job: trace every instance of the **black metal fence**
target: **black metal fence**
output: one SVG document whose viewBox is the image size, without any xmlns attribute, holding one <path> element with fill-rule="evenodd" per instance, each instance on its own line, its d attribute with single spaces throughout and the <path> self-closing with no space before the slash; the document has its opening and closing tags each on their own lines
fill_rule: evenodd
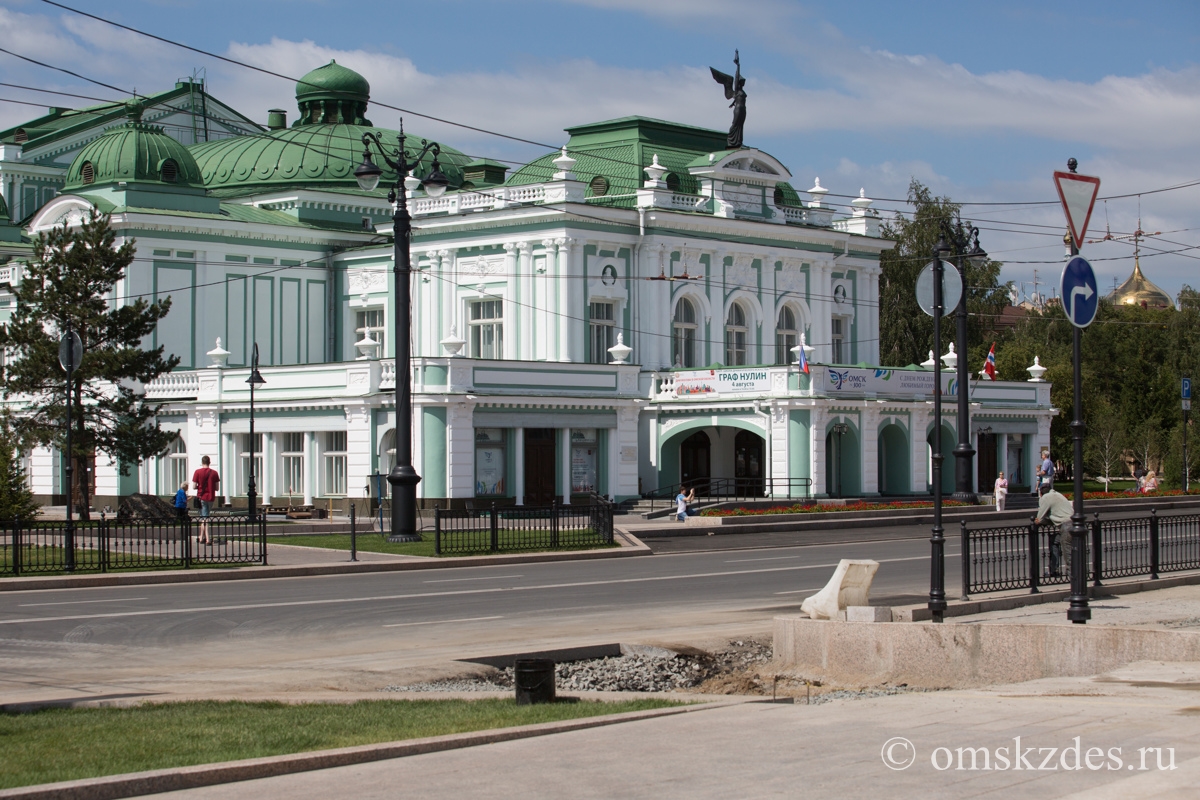
<svg viewBox="0 0 1200 800">
<path fill-rule="evenodd" d="M 697 500 L 712 501 L 729 501 L 774 499 L 781 500 L 794 499 L 801 500 L 810 498 L 812 482 L 810 478 L 700 478 L 680 484 L 671 484 L 643 493 L 642 497 L 650 501 L 652 512 L 661 501 L 663 507 L 673 506 L 676 497 L 682 488 L 685 494 L 694 489 Z"/>
<path fill-rule="evenodd" d="M 562 505 L 556 502 L 549 506 L 498 506 L 494 504 L 488 509 L 451 510 L 435 509 L 435 551 L 437 555 L 512 552 L 583 548 L 613 543 L 613 504 L 599 496 L 593 494 L 587 504 Z"/>
<path fill-rule="evenodd" d="M 1037 524 L 1032 521 L 1022 526 L 972 528 L 961 521 L 962 594 L 965 599 L 973 593 L 1020 589 L 1036 593 L 1044 586 L 1070 585 L 1071 549 L 1059 526 L 1046 522 Z M 1149 516 L 1127 519 L 1102 520 L 1097 513 L 1089 523 L 1085 544 L 1087 550 L 1088 580 L 1098 587 L 1104 579 L 1146 575 L 1156 579 L 1160 573 L 1200 569 L 1200 514 L 1160 517 L 1153 508 Z"/>
<path fill-rule="evenodd" d="M 122 570 L 174 569 L 208 565 L 267 563 L 265 519 L 251 522 L 244 517 L 211 517 L 206 520 L 195 518 L 151 520 L 118 520 L 102 518 L 98 521 L 76 522 L 72 532 L 68 532 L 65 521 L 8 522 L 0 524 L 0 575 L 15 576 L 67 572 L 80 573 Z"/>
</svg>

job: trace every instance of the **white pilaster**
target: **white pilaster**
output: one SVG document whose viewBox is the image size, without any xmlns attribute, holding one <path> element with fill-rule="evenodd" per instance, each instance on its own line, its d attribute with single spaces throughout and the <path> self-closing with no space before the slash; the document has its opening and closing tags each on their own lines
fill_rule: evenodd
<svg viewBox="0 0 1200 800">
<path fill-rule="evenodd" d="M 519 339 L 519 353 L 522 360 L 532 361 L 536 359 L 536 344 L 539 334 L 537 326 L 537 318 L 541 314 L 535 294 L 535 286 L 532 261 L 532 244 L 524 240 L 513 245 L 506 245 L 506 258 L 511 257 L 516 259 L 519 276 L 516 283 L 519 287 L 519 298 L 521 305 L 512 307 L 513 316 L 520 319 L 517 332 Z"/>
<path fill-rule="evenodd" d="M 512 481 L 516 504 L 520 506 L 524 505 L 525 485 L 525 453 L 524 428 L 515 428 L 513 437 L 514 443 L 514 466 L 515 474 Z"/>
<path fill-rule="evenodd" d="M 304 431 L 304 454 L 303 505 L 313 505 L 314 488 L 317 472 L 317 458 L 315 436 L 312 431 Z"/>
<path fill-rule="evenodd" d="M 1005 472 L 1005 478 L 1010 478 L 1008 463 L 1008 434 L 1004 433 L 996 434 L 997 466 L 997 470 Z"/>
<path fill-rule="evenodd" d="M 862 428 L 860 432 L 861 444 L 861 456 L 860 460 L 861 474 L 861 484 L 864 494 L 871 495 L 879 495 L 878 464 L 878 433 L 880 414 L 874 401 L 868 400 L 866 408 L 861 416 Z"/>
<path fill-rule="evenodd" d="M 555 240 L 548 238 L 541 241 L 545 256 L 545 264 L 544 281 L 545 291 L 541 317 L 543 321 L 538 330 L 538 338 L 544 341 L 546 361 L 559 361 L 565 344 L 560 338 L 559 319 L 559 307 L 564 295 L 560 285 L 562 278 L 559 269 Z"/>
<path fill-rule="evenodd" d="M 811 458 L 810 471 L 812 482 L 812 492 L 814 496 L 827 495 L 826 476 L 826 432 L 829 416 L 828 412 L 825 408 L 818 406 L 811 409 L 810 448 Z"/>
<path fill-rule="evenodd" d="M 563 454 L 561 468 L 561 479 L 563 488 L 562 503 L 569 506 L 572 486 L 571 481 L 571 443 L 570 439 L 571 429 L 569 428 L 560 429 L 561 450 Z"/>
<path fill-rule="evenodd" d="M 912 412 L 910 436 L 911 446 L 911 471 L 912 493 L 924 494 L 929 491 L 931 477 L 928 471 L 928 447 L 926 441 L 927 431 L 931 418 L 931 411 L 923 404 L 914 408 Z"/>
<path fill-rule="evenodd" d="M 349 503 L 361 498 L 363 490 L 368 484 L 371 471 L 371 455 L 373 448 L 370 426 L 370 409 L 362 402 L 346 402 L 344 410 L 347 424 L 347 478 L 346 495 Z"/>
</svg>

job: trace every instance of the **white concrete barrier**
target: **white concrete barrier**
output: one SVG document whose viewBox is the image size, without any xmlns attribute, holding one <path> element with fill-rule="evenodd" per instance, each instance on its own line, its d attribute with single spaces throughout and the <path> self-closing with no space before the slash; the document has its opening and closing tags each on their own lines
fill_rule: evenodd
<svg viewBox="0 0 1200 800">
<path fill-rule="evenodd" d="M 869 591 L 879 564 L 872 560 L 863 560 L 841 559 L 828 584 L 819 592 L 803 601 L 801 611 L 814 619 L 837 619 L 839 611 L 843 610 L 850 606 L 869 606 Z"/>
</svg>

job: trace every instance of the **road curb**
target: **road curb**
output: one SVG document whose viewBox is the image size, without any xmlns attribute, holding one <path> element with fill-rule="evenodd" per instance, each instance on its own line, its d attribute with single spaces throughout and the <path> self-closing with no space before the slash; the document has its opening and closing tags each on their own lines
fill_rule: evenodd
<svg viewBox="0 0 1200 800">
<path fill-rule="evenodd" d="M 118 573 L 89 575 L 0 578 L 0 593 L 16 591 L 166 584 L 350 574 L 355 573 L 372 573 L 531 563 L 634 557 L 653 554 L 650 548 L 629 533 L 618 531 L 615 538 L 622 540 L 619 548 L 592 550 L 436 558 L 411 561 L 340 562 L 308 565 L 231 567 L 227 568 Z"/>
<path fill-rule="evenodd" d="M 725 707 L 746 701 L 733 701 L 618 714 L 573 720 L 426 738 L 177 768 L 173 768 L 0 790 L 0 800 L 106 800 L 188 789 L 332 768 L 534 737 Z"/>
</svg>

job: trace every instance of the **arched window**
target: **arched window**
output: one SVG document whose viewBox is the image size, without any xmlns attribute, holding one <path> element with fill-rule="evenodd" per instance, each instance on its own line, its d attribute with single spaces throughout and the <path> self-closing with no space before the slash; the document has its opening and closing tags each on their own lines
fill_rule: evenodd
<svg viewBox="0 0 1200 800">
<path fill-rule="evenodd" d="M 695 349 L 697 325 L 695 308 L 690 300 L 680 299 L 676 307 L 673 325 L 672 350 L 672 360 L 673 366 L 690 368 L 696 366 Z"/>
<path fill-rule="evenodd" d="M 382 441 L 379 456 L 379 471 L 385 476 L 389 474 L 396 462 L 396 431 L 393 429 L 386 432 Z M 385 483 L 383 490 L 385 496 L 388 495 L 390 485 Z M 372 490 L 374 493 L 375 489 L 373 486 Z"/>
<path fill-rule="evenodd" d="M 730 306 L 725 331 L 725 342 L 726 358 L 725 362 L 727 366 L 739 366 L 747 364 L 747 323 L 745 311 L 740 304 L 735 302 Z"/>
<path fill-rule="evenodd" d="M 168 447 L 165 453 L 160 457 L 161 479 L 159 494 L 166 495 L 173 495 L 183 483 L 189 481 L 186 443 L 182 437 L 177 437 Z"/>
<path fill-rule="evenodd" d="M 784 306 L 781 310 L 777 321 L 776 332 L 776 355 L 775 364 L 780 365 L 785 365 L 789 363 L 791 349 L 798 344 L 798 332 L 795 313 L 790 307 Z"/>
</svg>

